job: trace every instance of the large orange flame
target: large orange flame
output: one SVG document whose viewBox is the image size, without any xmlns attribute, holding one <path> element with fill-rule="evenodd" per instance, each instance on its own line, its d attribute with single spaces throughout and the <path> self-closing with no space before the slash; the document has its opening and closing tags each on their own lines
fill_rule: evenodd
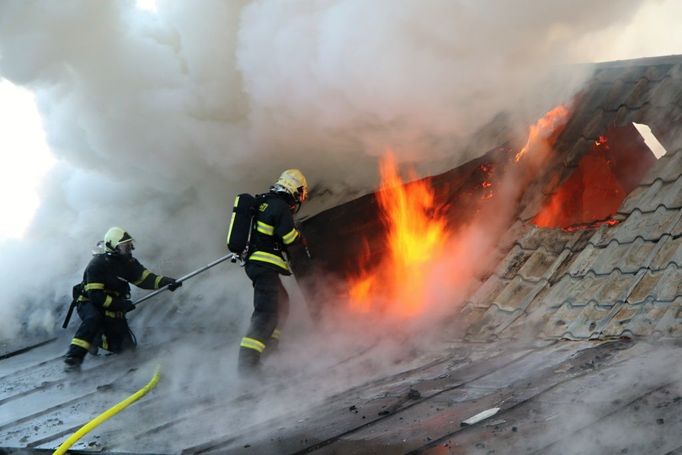
<svg viewBox="0 0 682 455">
<path fill-rule="evenodd" d="M 386 231 L 382 239 L 385 243 L 381 249 L 376 244 L 373 252 L 365 242 L 364 257 L 358 265 L 362 271 L 347 279 L 349 308 L 358 313 L 378 313 L 401 317 L 411 317 L 422 313 L 437 297 L 434 290 L 449 286 L 466 289 L 466 283 L 460 281 L 473 278 L 479 258 L 471 258 L 476 245 L 488 245 L 477 238 L 480 232 L 489 232 L 491 223 L 483 219 L 473 221 L 467 234 L 450 232 L 443 212 L 446 207 L 438 207 L 434 192 L 427 179 L 417 180 L 411 175 L 412 182 L 406 184 L 401 180 L 393 154 L 389 150 L 380 163 L 381 186 L 376 195 L 380 214 Z M 559 105 L 530 127 L 526 145 L 515 155 L 516 169 L 526 169 L 529 178 L 534 178 L 539 168 L 545 163 L 554 142 L 565 126 L 569 116 L 568 107 Z M 482 180 L 474 193 L 479 201 L 493 200 L 505 205 L 513 203 L 515 196 L 510 191 L 498 196 L 492 189 L 501 182 L 491 163 L 484 163 L 479 167 Z M 443 274 L 438 275 L 439 266 L 441 272 L 447 268 L 447 280 L 443 282 Z M 479 217 L 479 206 L 474 209 Z"/>
<path fill-rule="evenodd" d="M 377 194 L 381 217 L 387 232 L 386 239 L 386 250 L 381 260 L 375 261 L 372 269 L 348 280 L 350 308 L 356 311 L 365 313 L 375 311 L 401 316 L 412 316 L 419 313 L 425 307 L 427 291 L 427 273 L 430 263 L 442 254 L 443 247 L 446 241 L 446 222 L 435 202 L 434 193 L 428 182 L 422 180 L 404 184 L 399 175 L 393 154 L 389 150 L 380 163 L 381 186 Z"/>
<path fill-rule="evenodd" d="M 569 112 L 568 108 L 563 105 L 559 105 L 548 112 L 533 125 L 529 128 L 528 137 L 526 144 L 515 156 L 514 161 L 518 162 L 532 149 L 539 143 L 551 143 L 562 130 L 568 120 Z"/>
</svg>

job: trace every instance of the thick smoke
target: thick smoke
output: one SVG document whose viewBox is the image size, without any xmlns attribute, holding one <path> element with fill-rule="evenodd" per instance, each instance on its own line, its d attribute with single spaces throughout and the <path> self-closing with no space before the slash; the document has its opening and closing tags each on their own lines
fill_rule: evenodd
<svg viewBox="0 0 682 455">
<path fill-rule="evenodd" d="M 92 248 L 110 226 L 121 225 L 137 239 L 137 257 L 153 271 L 178 277 L 225 254 L 226 219 L 235 193 L 264 191 L 284 168 L 299 167 L 308 177 L 314 194 L 305 215 L 373 190 L 377 183 L 376 159 L 389 146 L 402 161 L 456 164 L 471 157 L 460 151 L 473 132 L 503 110 L 520 119 L 525 126 L 579 89 L 580 76 L 569 85 L 546 85 L 547 74 L 569 72 L 567 64 L 591 61 L 596 48 L 607 49 L 619 27 L 628 23 L 643 2 L 639 0 L 557 2 L 342 0 L 300 2 L 246 1 L 159 2 L 156 14 L 137 9 L 133 1 L 101 2 L 69 0 L 50 2 L 4 0 L 0 5 L 0 76 L 35 91 L 49 142 L 58 162 L 42 187 L 42 205 L 24 241 L 4 243 L 0 269 L 0 341 L 16 336 L 22 329 L 55 333 L 73 284 L 79 280 Z M 157 323 L 154 313 L 169 312 L 177 323 L 196 330 L 229 329 L 228 343 L 238 339 L 250 311 L 250 286 L 239 267 L 223 265 L 139 310 L 138 325 Z"/>
</svg>

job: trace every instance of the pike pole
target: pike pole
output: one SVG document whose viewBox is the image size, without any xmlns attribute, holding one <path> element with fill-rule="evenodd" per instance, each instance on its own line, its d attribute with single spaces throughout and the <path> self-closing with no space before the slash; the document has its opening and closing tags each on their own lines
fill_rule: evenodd
<svg viewBox="0 0 682 455">
<path fill-rule="evenodd" d="M 233 262 L 240 258 L 236 254 L 231 253 L 214 261 L 208 264 L 207 265 L 185 275 L 176 280 L 176 283 L 181 283 L 188 279 L 193 277 L 229 259 Z M 156 295 L 168 289 L 168 285 L 165 285 L 157 290 L 144 296 L 133 303 L 136 307 L 140 303 L 155 296 Z"/>
</svg>

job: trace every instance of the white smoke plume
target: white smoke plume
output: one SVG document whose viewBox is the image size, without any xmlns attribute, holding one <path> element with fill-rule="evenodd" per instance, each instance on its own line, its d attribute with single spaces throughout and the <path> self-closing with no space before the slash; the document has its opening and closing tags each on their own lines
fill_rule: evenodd
<svg viewBox="0 0 682 455">
<path fill-rule="evenodd" d="M 225 254 L 226 219 L 235 193 L 264 191 L 284 168 L 298 167 L 307 175 L 315 196 L 304 215 L 372 190 L 377 184 L 376 158 L 389 146 L 402 161 L 460 163 L 457 152 L 473 132 L 502 110 L 533 121 L 554 104 L 569 98 L 580 86 L 540 86 L 548 74 L 569 63 L 591 61 L 600 45 L 608 48 L 619 28 L 629 22 L 644 2 L 640 0 L 557 2 L 342 0 L 300 2 L 244 1 L 158 2 L 156 13 L 139 10 L 133 1 L 66 0 L 61 2 L 4 0 L 0 5 L 0 76 L 35 91 L 50 145 L 58 161 L 42 188 L 42 204 L 25 240 L 4 244 L 0 266 L 0 340 L 13 338 L 24 328 L 54 333 L 72 285 L 79 280 L 92 248 L 110 226 L 121 225 L 137 239 L 137 257 L 153 271 L 178 277 Z M 242 271 L 224 265 L 161 299 L 178 304 L 197 327 L 244 327 L 250 311 L 250 286 Z M 149 302 L 149 315 L 164 304 Z"/>
</svg>

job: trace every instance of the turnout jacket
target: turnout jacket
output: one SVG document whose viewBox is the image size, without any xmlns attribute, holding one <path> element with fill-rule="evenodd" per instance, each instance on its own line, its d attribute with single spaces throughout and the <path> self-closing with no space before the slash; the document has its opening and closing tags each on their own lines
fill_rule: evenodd
<svg viewBox="0 0 682 455">
<path fill-rule="evenodd" d="M 267 193 L 258 197 L 256 214 L 254 220 L 250 252 L 247 258 L 247 262 L 257 262 L 265 265 L 285 275 L 291 274 L 284 255 L 285 249 L 301 237 L 294 224 L 293 215 L 284 195 L 273 193 Z"/>
<path fill-rule="evenodd" d="M 97 308 L 107 311 L 120 311 L 124 309 L 123 301 L 130 299 L 130 283 L 144 289 L 158 289 L 171 282 L 169 278 L 152 273 L 141 264 L 138 260 L 131 256 L 115 255 L 105 253 L 94 255 L 84 272 L 82 283 L 83 287 L 81 295 L 77 299 L 78 303 L 92 302 Z"/>
</svg>

